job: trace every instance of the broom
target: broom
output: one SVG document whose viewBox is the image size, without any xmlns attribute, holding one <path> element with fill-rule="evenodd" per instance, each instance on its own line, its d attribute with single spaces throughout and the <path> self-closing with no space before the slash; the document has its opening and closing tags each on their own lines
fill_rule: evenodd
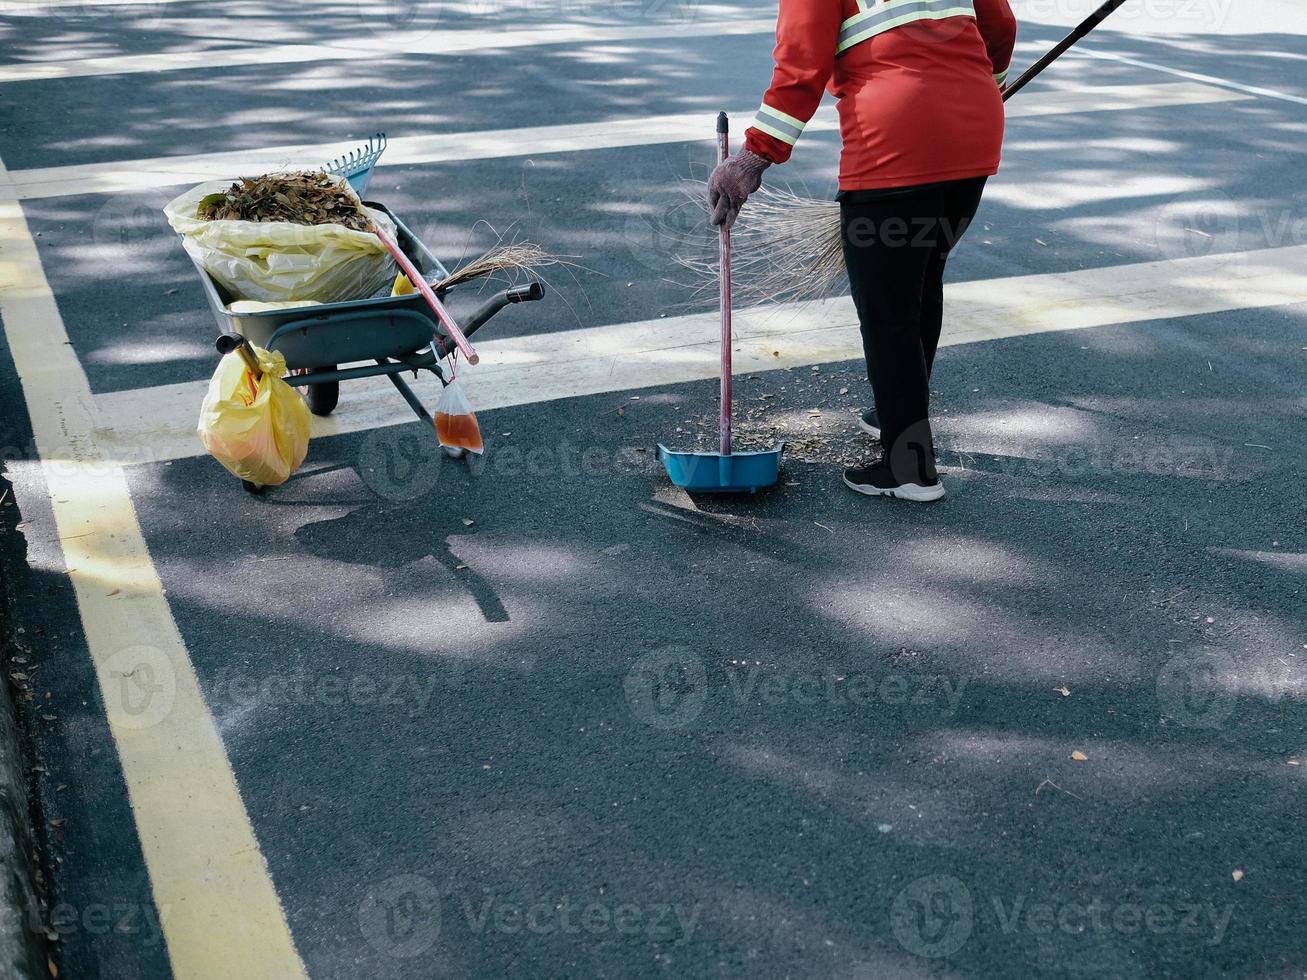
<svg viewBox="0 0 1307 980">
<path fill-rule="evenodd" d="M 769 302 L 784 299 L 802 302 L 834 296 L 846 279 L 838 202 L 798 196 L 787 189 L 761 188 L 749 200 L 733 230 L 736 243 L 735 275 L 745 295 L 754 302 Z M 1003 91 L 1003 101 L 1008 100 L 1127 1 L 1108 0 Z M 680 263 L 706 279 L 717 276 L 710 260 L 681 256 Z M 702 207 L 704 182 L 690 182 L 696 189 Z"/>
</svg>

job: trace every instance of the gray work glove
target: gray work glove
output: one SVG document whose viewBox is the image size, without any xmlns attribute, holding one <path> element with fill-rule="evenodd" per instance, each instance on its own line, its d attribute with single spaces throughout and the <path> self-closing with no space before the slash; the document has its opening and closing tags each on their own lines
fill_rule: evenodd
<svg viewBox="0 0 1307 980">
<path fill-rule="evenodd" d="M 729 228 L 733 223 L 740 209 L 750 195 L 758 190 L 761 185 L 761 174 L 772 162 L 744 148 L 718 165 L 711 174 L 708 184 L 708 202 L 711 210 L 710 223 L 715 226 L 725 225 Z"/>
</svg>

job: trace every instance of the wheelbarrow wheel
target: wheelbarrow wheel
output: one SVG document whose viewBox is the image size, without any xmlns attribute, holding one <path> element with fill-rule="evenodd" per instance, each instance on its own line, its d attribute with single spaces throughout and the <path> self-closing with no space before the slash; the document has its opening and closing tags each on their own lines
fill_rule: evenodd
<svg viewBox="0 0 1307 980">
<path fill-rule="evenodd" d="M 332 381 L 308 386 L 307 400 L 311 413 L 318 416 L 329 416 L 337 406 L 339 398 L 339 381 Z M 328 369 L 334 370 L 335 365 L 331 365 Z"/>
</svg>

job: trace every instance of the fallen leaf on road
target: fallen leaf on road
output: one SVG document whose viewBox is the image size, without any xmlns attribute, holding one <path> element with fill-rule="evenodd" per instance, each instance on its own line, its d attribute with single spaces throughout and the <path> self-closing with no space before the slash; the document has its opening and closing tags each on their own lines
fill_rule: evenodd
<svg viewBox="0 0 1307 980">
<path fill-rule="evenodd" d="M 1244 871 L 1236 869 L 1232 873 L 1232 877 L 1235 882 L 1238 882 L 1242 880 L 1244 876 Z"/>
<path fill-rule="evenodd" d="M 120 589 L 116 588 L 105 594 L 107 597 L 111 597 L 120 594 Z"/>
<path fill-rule="evenodd" d="M 1301 764 L 1300 760 L 1296 758 L 1291 758 L 1287 760 L 1287 764 L 1293 766 L 1300 766 Z"/>
<path fill-rule="evenodd" d="M 464 526 L 471 526 L 475 523 L 474 520 L 467 518 L 463 518 L 462 522 Z"/>
<path fill-rule="evenodd" d="M 1058 693 L 1064 697 L 1070 696 L 1071 692 L 1065 685 L 1054 690 Z"/>
<path fill-rule="evenodd" d="M 1081 762 L 1088 761 L 1088 756 L 1083 752 L 1079 750 L 1074 750 L 1071 755 L 1072 760 Z"/>
</svg>

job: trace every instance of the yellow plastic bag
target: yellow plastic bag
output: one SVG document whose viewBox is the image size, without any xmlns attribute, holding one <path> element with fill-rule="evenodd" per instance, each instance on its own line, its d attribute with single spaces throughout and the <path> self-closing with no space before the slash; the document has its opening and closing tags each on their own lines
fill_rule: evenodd
<svg viewBox="0 0 1307 980">
<path fill-rule="evenodd" d="M 261 379 L 256 380 L 238 353 L 234 352 L 223 357 L 211 381 L 200 412 L 198 434 L 207 451 L 235 476 L 259 485 L 281 485 L 299 467 L 307 453 L 311 415 L 301 394 L 282 380 L 286 367 L 283 354 L 253 347 L 262 371 Z"/>
<path fill-rule="evenodd" d="M 310 301 L 325 303 L 368 297 L 379 290 L 394 276 L 395 263 L 376 235 L 336 224 L 304 225 L 286 222 L 261 222 L 205 219 L 198 216 L 199 204 L 207 195 L 227 190 L 232 181 L 210 181 L 188 190 L 163 208 L 171 227 L 183 237 L 183 245 L 190 256 L 230 294 L 231 299 L 263 302 Z M 394 223 L 382 212 L 364 208 L 373 221 L 394 240 L 396 233 Z M 356 197 L 342 177 L 342 189 Z"/>
</svg>

